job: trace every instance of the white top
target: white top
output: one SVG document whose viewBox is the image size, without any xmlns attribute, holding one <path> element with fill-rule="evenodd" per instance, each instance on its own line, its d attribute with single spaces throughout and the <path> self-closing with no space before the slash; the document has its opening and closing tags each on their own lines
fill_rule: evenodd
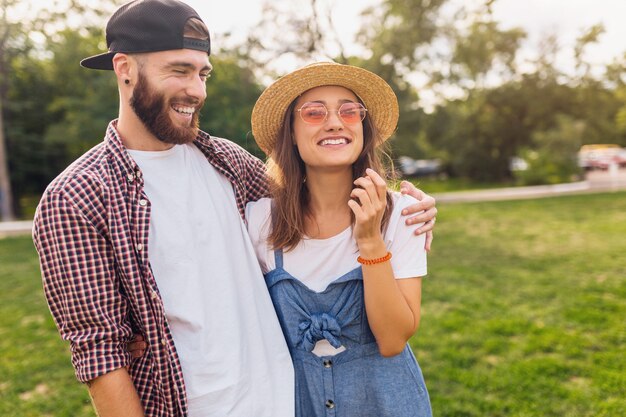
<svg viewBox="0 0 626 417">
<path fill-rule="evenodd" d="M 164 309 L 180 359 L 189 402 L 189 417 L 257 417 L 294 417 L 294 382 L 292 362 L 248 235 L 237 208 L 231 183 L 217 171 L 195 145 L 178 145 L 165 152 L 128 151 L 142 170 L 145 181 L 145 192 L 151 203 L 151 212 L 148 254 L 151 266 L 163 301 Z"/>
<path fill-rule="evenodd" d="M 348 228 L 336 235 L 326 239 L 304 239 L 291 251 L 283 253 L 283 268 L 313 291 L 323 292 L 329 284 L 346 273 L 358 267 L 358 248 L 352 236 L 352 227 Z M 425 248 L 425 235 L 416 236 L 412 233 L 420 225 L 406 226 L 404 221 L 407 217 L 401 215 L 402 209 L 417 202 L 413 197 L 392 192 L 394 207 L 386 230 L 383 237 L 388 249 L 392 254 L 391 263 L 395 278 L 399 279 L 421 277 L 427 274 L 427 260 Z M 262 272 L 266 273 L 276 268 L 274 252 L 266 240 L 270 230 L 270 221 L 271 199 L 264 198 L 256 202 L 247 203 L 246 218 L 248 222 L 248 229 Z M 335 349 L 325 340 L 317 343 L 313 353 L 322 356 L 339 353 L 343 348 Z"/>
</svg>

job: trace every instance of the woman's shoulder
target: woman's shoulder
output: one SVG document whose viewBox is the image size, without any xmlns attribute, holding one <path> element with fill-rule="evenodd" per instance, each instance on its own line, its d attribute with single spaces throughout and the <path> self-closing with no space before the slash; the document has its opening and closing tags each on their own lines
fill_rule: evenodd
<svg viewBox="0 0 626 417">
<path fill-rule="evenodd" d="M 399 212 L 410 205 L 418 203 L 417 199 L 407 194 L 403 194 L 398 191 L 391 191 L 390 193 L 392 198 L 393 204 L 393 212 Z"/>
<path fill-rule="evenodd" d="M 395 191 L 390 191 L 393 203 L 393 208 L 391 212 L 385 234 L 385 239 L 388 243 L 392 241 L 399 235 L 397 234 L 403 235 L 407 233 L 411 233 L 416 227 L 409 227 L 405 225 L 404 220 L 406 217 L 402 215 L 402 210 L 414 204 L 418 203 L 417 199 L 411 196 Z M 415 226 L 419 228 L 419 225 Z"/>
<path fill-rule="evenodd" d="M 267 197 L 254 201 L 248 202 L 246 206 L 246 217 L 249 219 L 250 216 L 257 216 L 264 213 L 269 213 L 271 207 L 271 203 L 272 199 Z"/>
<path fill-rule="evenodd" d="M 248 230 L 251 234 L 253 233 L 262 234 L 263 232 L 267 232 L 266 227 L 271 214 L 272 198 L 262 198 L 256 201 L 247 203 L 246 208 L 246 214 L 245 214 L 248 225 Z"/>
</svg>

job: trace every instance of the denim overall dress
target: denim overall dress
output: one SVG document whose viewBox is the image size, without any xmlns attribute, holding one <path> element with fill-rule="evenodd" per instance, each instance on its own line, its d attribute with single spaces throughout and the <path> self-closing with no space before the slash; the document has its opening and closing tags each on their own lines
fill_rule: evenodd
<svg viewBox="0 0 626 417">
<path fill-rule="evenodd" d="M 408 344 L 401 353 L 393 357 L 381 356 L 367 320 L 364 301 L 362 270 L 358 267 L 336 279 L 322 292 L 313 291 L 283 269 L 283 254 L 281 249 L 274 252 L 276 267 L 264 276 L 293 360 L 295 376 L 296 417 L 432 417 L 429 398 L 420 368 Z M 343 346 L 347 349 L 333 356 L 317 357 L 312 351 L 317 341 L 326 339 L 336 348 Z"/>
</svg>

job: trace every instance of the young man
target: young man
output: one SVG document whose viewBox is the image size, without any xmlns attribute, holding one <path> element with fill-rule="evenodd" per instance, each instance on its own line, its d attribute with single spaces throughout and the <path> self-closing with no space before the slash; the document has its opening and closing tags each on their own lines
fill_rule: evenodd
<svg viewBox="0 0 626 417">
<path fill-rule="evenodd" d="M 42 197 L 34 221 L 33 239 L 39 254 L 45 293 L 53 316 L 62 338 L 69 341 L 77 378 L 88 385 L 98 416 L 193 416 L 290 417 L 294 414 L 293 373 L 290 356 L 244 225 L 245 204 L 267 195 L 264 164 L 228 140 L 212 137 L 198 129 L 198 114 L 206 97 L 205 82 L 210 74 L 210 40 L 207 28 L 192 7 L 176 0 L 135 0 L 119 8 L 108 21 L 106 33 L 109 52 L 82 60 L 82 67 L 115 71 L 120 97 L 119 117 L 108 125 L 104 141 L 80 157 L 52 182 Z M 427 210 L 409 222 L 430 221 L 436 213 L 433 199 L 413 189 L 424 200 L 412 211 Z M 126 347 L 134 334 L 141 334 L 148 346 L 145 355 L 133 360 Z"/>
</svg>

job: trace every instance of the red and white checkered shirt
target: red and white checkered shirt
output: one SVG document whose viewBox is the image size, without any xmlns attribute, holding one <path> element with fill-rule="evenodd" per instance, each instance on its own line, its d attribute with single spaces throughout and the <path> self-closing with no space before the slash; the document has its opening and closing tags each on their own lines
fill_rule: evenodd
<svg viewBox="0 0 626 417">
<path fill-rule="evenodd" d="M 104 141 L 93 148 L 72 164 L 48 186 L 38 206 L 34 221 L 33 237 L 40 259 L 44 290 L 51 312 L 62 338 L 70 342 L 72 360 L 77 378 L 84 383 L 118 368 L 127 367 L 144 406 L 146 416 L 186 416 L 187 402 L 181 367 L 165 315 L 163 303 L 149 264 L 147 250 L 151 205 L 144 191 L 144 180 L 138 166 L 125 150 L 114 121 L 109 124 Z M 232 183 L 240 215 L 244 218 L 246 202 L 257 200 L 268 193 L 263 163 L 232 142 L 200 132 L 195 144 L 205 155 L 210 163 Z M 150 347 L 140 359 L 132 359 L 125 346 L 136 332 L 143 335 Z"/>
</svg>

